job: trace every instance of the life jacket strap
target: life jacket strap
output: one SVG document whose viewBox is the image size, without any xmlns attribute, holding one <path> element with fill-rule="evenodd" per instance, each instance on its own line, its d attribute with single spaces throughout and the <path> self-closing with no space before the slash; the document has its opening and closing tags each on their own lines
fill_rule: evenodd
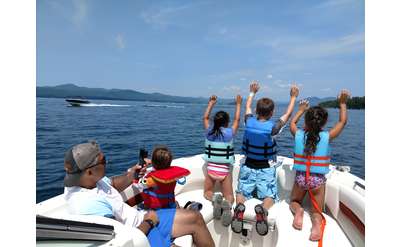
<svg viewBox="0 0 400 247">
<path fill-rule="evenodd" d="M 305 159 L 316 160 L 329 160 L 330 158 L 330 156 L 309 156 L 297 154 L 295 152 L 294 157 L 297 158 Z"/>
<path fill-rule="evenodd" d="M 250 144 L 249 145 L 249 141 L 247 138 L 245 142 L 244 140 L 242 143 L 246 148 L 247 150 L 249 147 L 258 149 L 262 149 L 266 150 L 267 149 L 271 149 L 275 147 L 276 145 L 276 141 L 274 140 L 273 144 L 271 146 L 267 145 L 267 143 L 264 144 L 264 146 L 258 146 Z"/>
<path fill-rule="evenodd" d="M 308 162 L 300 161 L 295 159 L 294 162 L 294 164 L 304 165 L 309 166 L 307 165 L 314 166 L 327 167 L 331 164 L 329 163 L 320 163 Z"/>
<path fill-rule="evenodd" d="M 323 247 L 323 239 L 324 231 L 326 224 L 326 220 L 324 216 L 320 207 L 319 207 L 317 202 L 311 190 L 311 189 L 308 188 L 308 193 L 313 206 L 321 216 L 322 217 L 322 221 L 320 226 L 321 230 L 321 237 L 318 243 L 318 247 Z M 312 164 L 310 158 L 308 158 L 306 162 L 306 172 L 305 183 L 308 184 L 308 182 L 310 174 L 310 168 Z M 309 157 L 313 157 L 311 156 L 306 156 Z"/>
<path fill-rule="evenodd" d="M 153 191 L 149 190 L 145 190 L 142 192 L 152 197 L 154 197 L 162 199 L 174 199 L 175 197 L 174 193 L 167 193 L 163 194 L 157 193 Z"/>
<path fill-rule="evenodd" d="M 229 146 L 226 147 L 228 148 L 214 148 L 210 146 L 212 145 L 209 145 L 205 147 L 205 154 L 208 155 L 208 158 L 211 158 L 211 156 L 226 156 L 226 159 L 228 159 L 232 156 L 234 155 L 234 149 Z M 225 153 L 216 153 L 211 151 L 218 151 L 227 152 Z"/>
<path fill-rule="evenodd" d="M 266 156 L 269 156 L 274 155 L 278 152 L 276 151 L 264 153 L 260 153 L 249 151 L 248 149 L 244 148 L 241 149 L 245 152 L 247 153 L 245 154 L 251 154 L 255 155 L 264 156 L 266 159 Z"/>
</svg>

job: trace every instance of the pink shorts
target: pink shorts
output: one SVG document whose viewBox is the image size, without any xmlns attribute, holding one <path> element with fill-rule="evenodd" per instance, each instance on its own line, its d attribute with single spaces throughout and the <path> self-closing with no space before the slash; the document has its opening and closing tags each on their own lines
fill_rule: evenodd
<svg viewBox="0 0 400 247">
<path fill-rule="evenodd" d="M 315 189 L 319 187 L 324 184 L 325 184 L 326 180 L 326 179 L 325 175 L 321 174 L 314 173 L 310 173 L 307 183 L 306 182 L 306 172 L 298 171 L 296 171 L 295 181 L 303 190 L 312 189 L 310 190 Z"/>
<path fill-rule="evenodd" d="M 211 163 L 208 163 L 207 165 L 207 169 L 208 175 L 212 178 L 216 180 L 222 180 L 229 174 L 230 170 L 230 164 Z"/>
</svg>

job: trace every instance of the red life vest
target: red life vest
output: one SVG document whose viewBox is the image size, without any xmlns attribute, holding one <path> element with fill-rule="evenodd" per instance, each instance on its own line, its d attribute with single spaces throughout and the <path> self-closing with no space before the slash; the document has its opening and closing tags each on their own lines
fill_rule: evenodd
<svg viewBox="0 0 400 247">
<path fill-rule="evenodd" d="M 190 174 L 190 171 L 184 168 L 176 166 L 172 166 L 165 169 L 152 171 L 145 176 L 146 182 L 148 188 L 143 190 L 142 196 L 144 203 L 144 207 L 148 209 L 171 208 L 176 207 L 174 190 L 176 185 L 176 181 L 181 178 Z"/>
</svg>

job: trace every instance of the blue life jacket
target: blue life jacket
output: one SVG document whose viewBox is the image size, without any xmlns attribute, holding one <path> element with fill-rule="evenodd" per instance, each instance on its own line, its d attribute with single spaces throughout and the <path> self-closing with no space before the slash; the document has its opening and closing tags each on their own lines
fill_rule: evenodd
<svg viewBox="0 0 400 247">
<path fill-rule="evenodd" d="M 229 142 L 222 142 L 210 141 L 207 139 L 205 139 L 205 153 L 202 158 L 206 161 L 213 163 L 234 164 L 235 160 L 234 156 L 234 152 L 233 139 Z"/>
<path fill-rule="evenodd" d="M 243 138 L 242 149 L 243 152 L 248 158 L 259 161 L 264 161 L 268 162 L 269 160 L 276 161 L 276 143 L 274 139 L 271 134 L 274 124 L 272 120 L 265 121 L 265 122 L 256 120 L 256 117 L 249 117 L 246 122 L 245 130 Z"/>
<path fill-rule="evenodd" d="M 329 131 L 321 131 L 319 134 L 320 140 L 317 145 L 316 150 L 312 156 L 308 156 L 304 155 L 304 148 L 306 140 L 305 132 L 302 130 L 298 130 L 295 135 L 294 161 L 293 169 L 301 171 L 309 172 L 313 173 L 326 174 L 329 172 L 330 158 Z"/>
</svg>

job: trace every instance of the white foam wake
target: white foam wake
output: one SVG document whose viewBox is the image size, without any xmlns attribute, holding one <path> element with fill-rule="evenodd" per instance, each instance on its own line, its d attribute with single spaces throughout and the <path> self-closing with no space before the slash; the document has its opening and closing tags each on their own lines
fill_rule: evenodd
<svg viewBox="0 0 400 247">
<path fill-rule="evenodd" d="M 176 105 L 167 105 L 151 104 L 146 104 L 148 105 L 144 105 L 144 107 L 154 107 L 169 108 L 184 108 L 184 106 Z"/>
<path fill-rule="evenodd" d="M 81 104 L 81 106 L 94 107 L 128 107 L 131 105 L 127 105 L 111 104 L 100 104 L 90 103 L 88 104 Z"/>
</svg>

